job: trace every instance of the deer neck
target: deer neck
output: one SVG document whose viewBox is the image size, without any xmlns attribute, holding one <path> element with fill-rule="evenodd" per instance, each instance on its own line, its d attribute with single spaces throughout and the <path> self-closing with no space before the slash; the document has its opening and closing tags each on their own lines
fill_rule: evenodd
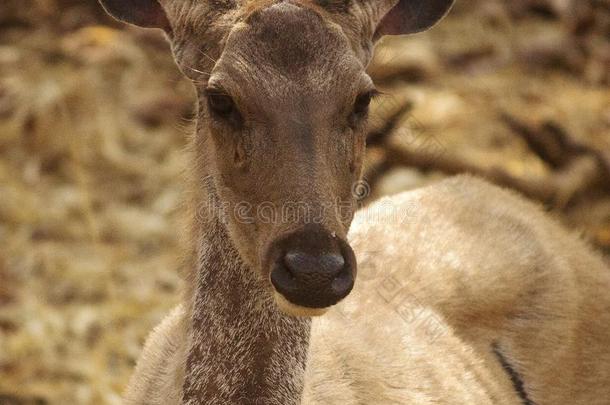
<svg viewBox="0 0 610 405">
<path fill-rule="evenodd" d="M 195 271 L 188 282 L 192 287 L 187 291 L 186 304 L 190 317 L 190 323 L 183 394 L 183 403 L 188 404 L 299 404 L 303 388 L 303 380 L 309 340 L 310 319 L 288 317 L 279 311 L 264 280 L 244 264 L 240 258 L 219 215 L 207 207 L 199 210 L 195 232 L 197 243 L 194 247 Z M 207 198 L 214 200 L 213 195 L 208 192 Z"/>
</svg>

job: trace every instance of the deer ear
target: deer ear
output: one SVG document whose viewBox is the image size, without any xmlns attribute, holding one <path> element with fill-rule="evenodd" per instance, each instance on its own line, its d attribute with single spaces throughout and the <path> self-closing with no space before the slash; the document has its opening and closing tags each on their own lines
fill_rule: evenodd
<svg viewBox="0 0 610 405">
<path fill-rule="evenodd" d="M 157 0 L 99 0 L 101 4 L 108 14 L 117 19 L 138 26 L 148 28 L 160 28 L 168 32 L 170 31 L 170 24 L 164 10 Z"/>
<path fill-rule="evenodd" d="M 394 35 L 409 34 L 423 31 L 431 27 L 447 14 L 455 0 L 399 0 L 384 16 L 376 28 L 375 37 L 380 37 L 384 35 Z"/>
</svg>

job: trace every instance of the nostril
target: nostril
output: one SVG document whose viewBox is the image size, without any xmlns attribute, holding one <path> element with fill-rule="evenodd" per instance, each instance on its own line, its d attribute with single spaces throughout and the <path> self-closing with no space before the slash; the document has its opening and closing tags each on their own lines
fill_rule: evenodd
<svg viewBox="0 0 610 405">
<path fill-rule="evenodd" d="M 353 287 L 357 270 L 355 256 L 347 241 L 337 237 L 321 227 L 312 225 L 276 240 L 269 248 L 264 259 L 265 265 L 270 270 L 269 279 L 275 292 L 295 305 L 312 308 L 324 308 L 334 305 L 349 294 Z"/>
<path fill-rule="evenodd" d="M 333 277 L 339 274 L 345 266 L 345 260 L 343 256 L 339 254 L 330 254 L 314 255 L 301 252 L 288 252 L 284 257 L 284 263 L 289 272 L 294 276 L 318 274 Z"/>
</svg>

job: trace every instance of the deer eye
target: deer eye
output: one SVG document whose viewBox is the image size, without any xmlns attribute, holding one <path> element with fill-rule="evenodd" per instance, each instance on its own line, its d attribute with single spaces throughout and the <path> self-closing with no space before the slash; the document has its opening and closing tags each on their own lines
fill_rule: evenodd
<svg viewBox="0 0 610 405">
<path fill-rule="evenodd" d="M 236 110 L 235 105 L 231 97 L 227 95 L 223 94 L 213 93 L 209 93 L 207 97 L 209 107 L 211 111 L 218 115 L 222 117 L 230 117 Z"/>
<path fill-rule="evenodd" d="M 368 92 L 359 95 L 356 99 L 354 105 L 353 113 L 357 115 L 365 115 L 368 111 L 370 103 L 373 97 L 373 92 Z"/>
<path fill-rule="evenodd" d="M 355 127 L 359 125 L 368 114 L 369 106 L 371 101 L 377 94 L 377 90 L 373 90 L 361 94 L 356 97 L 353 108 L 352 112 L 348 118 L 348 122 L 351 127 Z"/>
</svg>

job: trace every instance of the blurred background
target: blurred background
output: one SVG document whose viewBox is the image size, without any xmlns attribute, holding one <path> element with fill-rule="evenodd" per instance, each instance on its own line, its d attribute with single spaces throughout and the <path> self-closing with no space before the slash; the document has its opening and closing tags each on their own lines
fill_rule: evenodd
<svg viewBox="0 0 610 405">
<path fill-rule="evenodd" d="M 181 220 L 182 172 L 188 163 L 183 150 L 194 123 L 194 92 L 175 66 L 161 33 L 123 26 L 106 17 L 95 0 L 2 0 L 0 7 L 0 404 L 117 404 L 148 332 L 178 300 Z M 608 257 L 610 253 L 610 6 L 609 0 L 459 0 L 449 17 L 431 31 L 413 37 L 384 39 L 369 70 L 385 95 L 376 100 L 371 116 L 364 190 L 367 200 L 426 184 L 455 173 L 472 172 L 517 190 L 539 202 Z"/>
</svg>

